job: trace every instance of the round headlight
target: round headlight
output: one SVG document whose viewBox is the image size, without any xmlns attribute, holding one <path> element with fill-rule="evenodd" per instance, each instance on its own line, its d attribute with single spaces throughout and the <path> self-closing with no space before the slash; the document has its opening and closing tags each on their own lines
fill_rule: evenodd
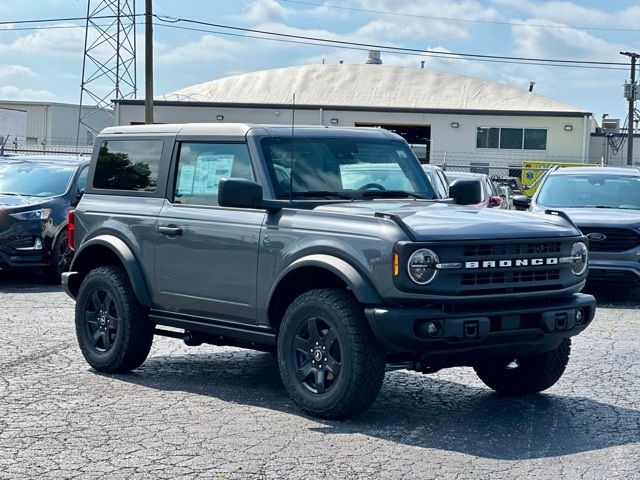
<svg viewBox="0 0 640 480">
<path fill-rule="evenodd" d="M 408 262 L 408 273 L 412 281 L 420 285 L 425 285 L 433 281 L 437 275 L 438 271 L 436 266 L 439 262 L 438 256 L 431 249 L 419 249 L 412 254 Z"/>
<path fill-rule="evenodd" d="M 582 242 L 577 242 L 572 246 L 571 255 L 571 268 L 574 274 L 578 276 L 582 275 L 586 271 L 588 264 L 588 249 L 586 245 Z"/>
</svg>

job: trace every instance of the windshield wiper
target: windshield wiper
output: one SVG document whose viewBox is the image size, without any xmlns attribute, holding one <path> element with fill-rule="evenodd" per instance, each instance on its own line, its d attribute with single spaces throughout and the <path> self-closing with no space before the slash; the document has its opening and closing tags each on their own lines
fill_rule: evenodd
<svg viewBox="0 0 640 480">
<path fill-rule="evenodd" d="M 24 196 L 26 195 L 18 193 L 10 192 L 0 192 L 0 195 L 15 196 Z"/>
<path fill-rule="evenodd" d="M 382 198 L 408 198 L 406 197 L 417 199 L 428 199 L 427 197 L 415 193 L 399 190 L 370 190 L 362 192 L 362 197 L 365 198 L 379 197 Z"/>
<path fill-rule="evenodd" d="M 306 191 L 292 192 L 290 197 L 301 197 L 305 198 L 318 197 L 326 197 L 324 198 L 332 197 L 354 201 L 354 197 L 344 193 L 333 191 L 325 191 L 319 190 L 317 191 Z"/>
</svg>

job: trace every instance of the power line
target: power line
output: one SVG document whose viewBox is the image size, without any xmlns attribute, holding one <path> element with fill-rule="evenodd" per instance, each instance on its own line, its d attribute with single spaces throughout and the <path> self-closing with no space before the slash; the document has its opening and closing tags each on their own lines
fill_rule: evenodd
<svg viewBox="0 0 640 480">
<path fill-rule="evenodd" d="M 283 2 L 311 6 L 328 8 L 342 10 L 404 17 L 419 18 L 466 23 L 474 23 L 500 25 L 523 27 L 533 27 L 557 29 L 576 29 L 600 31 L 640 32 L 640 29 L 605 27 L 596 27 L 568 25 L 530 24 L 532 23 L 514 22 L 498 21 L 475 19 L 470 19 L 424 15 L 368 9 L 353 7 L 348 7 L 331 4 L 321 4 L 298 0 L 279 0 Z"/>
<path fill-rule="evenodd" d="M 423 54 L 390 50 L 378 49 L 383 53 L 421 57 L 438 58 L 495 63 L 523 65 L 543 66 L 606 70 L 619 70 L 626 71 L 626 68 L 616 67 L 562 64 L 501 60 L 495 59 L 473 58 L 463 58 L 447 52 L 441 52 L 437 55 L 428 53 Z M 367 47 L 354 47 L 342 45 L 333 45 L 308 41 L 264 37 L 253 35 L 225 32 L 201 28 L 181 26 L 163 23 L 154 23 L 154 25 L 167 28 L 207 33 L 224 36 L 247 38 L 293 44 L 297 44 L 313 46 L 326 47 L 356 51 L 368 51 Z"/>
<path fill-rule="evenodd" d="M 32 19 L 22 20 L 4 21 L 0 21 L 0 25 L 10 25 L 23 24 L 44 23 L 61 22 L 72 21 L 86 21 L 88 16 L 83 16 L 81 17 L 63 17 L 43 19 Z M 92 19 L 115 19 L 119 18 L 118 15 L 104 15 L 92 17 Z M 142 14 L 138 14 L 135 16 L 142 16 Z M 12 29 L 7 29 L 10 31 Z"/>
<path fill-rule="evenodd" d="M 464 53 L 458 52 L 448 52 L 444 53 L 436 50 L 421 49 L 375 44 L 348 41 L 282 33 L 214 23 L 197 20 L 158 15 L 154 15 L 158 20 L 169 23 L 179 23 L 181 22 L 218 28 L 247 32 L 279 37 L 320 42 L 343 45 L 373 48 L 381 50 L 385 50 L 402 51 L 423 54 L 427 53 L 435 55 L 454 55 L 460 57 L 466 57 L 527 62 L 542 62 L 549 63 L 585 65 L 619 65 L 626 66 L 627 63 L 620 62 L 598 61 L 574 60 L 507 56 Z"/>
</svg>

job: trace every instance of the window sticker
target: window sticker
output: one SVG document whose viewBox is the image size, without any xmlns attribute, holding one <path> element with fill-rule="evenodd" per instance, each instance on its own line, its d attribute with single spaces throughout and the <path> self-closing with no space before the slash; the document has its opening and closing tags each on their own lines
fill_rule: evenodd
<svg viewBox="0 0 640 480">
<path fill-rule="evenodd" d="M 234 155 L 200 155 L 197 159 L 194 177 L 192 194 L 201 194 L 218 195 L 218 185 L 221 179 L 230 177 L 233 165 Z"/>
<path fill-rule="evenodd" d="M 195 176 L 195 165 L 183 165 L 180 169 L 178 184 L 178 195 L 191 195 L 193 191 Z"/>
<path fill-rule="evenodd" d="M 406 153 L 402 150 L 398 149 L 397 151 L 396 149 L 397 155 L 401 158 L 407 158 L 407 157 Z"/>
</svg>

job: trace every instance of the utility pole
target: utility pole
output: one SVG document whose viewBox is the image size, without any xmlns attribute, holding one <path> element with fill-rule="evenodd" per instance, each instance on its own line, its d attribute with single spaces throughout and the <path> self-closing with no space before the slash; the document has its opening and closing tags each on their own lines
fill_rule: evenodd
<svg viewBox="0 0 640 480">
<path fill-rule="evenodd" d="M 627 166 L 633 166 L 633 139 L 635 110 L 636 90 L 635 71 L 637 59 L 640 58 L 640 54 L 629 52 L 620 52 L 621 55 L 630 57 L 631 61 L 631 67 L 630 86 L 628 100 L 629 104 L 628 119 L 628 128 L 627 151 Z"/>
<path fill-rule="evenodd" d="M 145 124 L 154 124 L 153 111 L 153 28 L 152 0 L 145 0 L 145 77 Z"/>
</svg>

